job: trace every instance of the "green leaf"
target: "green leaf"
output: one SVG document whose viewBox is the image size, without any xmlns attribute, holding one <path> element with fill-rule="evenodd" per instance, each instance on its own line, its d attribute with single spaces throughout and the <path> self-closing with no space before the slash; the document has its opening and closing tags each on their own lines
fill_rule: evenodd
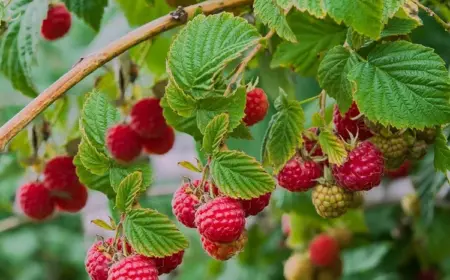
<svg viewBox="0 0 450 280">
<path fill-rule="evenodd" d="M 110 177 L 108 173 L 104 174 L 106 175 L 99 176 L 92 173 L 84 166 L 81 160 L 79 155 L 76 155 L 73 162 L 76 167 L 76 172 L 79 179 L 81 183 L 90 189 L 102 192 L 110 198 L 114 198 L 115 194 L 110 182 Z"/>
<path fill-rule="evenodd" d="M 352 86 L 350 82 L 347 78 L 349 72 L 358 62 L 357 56 L 346 48 L 341 46 L 336 46 L 328 52 L 320 64 L 318 72 L 318 79 L 321 87 L 326 90 L 327 94 L 335 99 L 341 112 L 346 112 L 350 107 L 353 101 L 352 92 Z"/>
<path fill-rule="evenodd" d="M 90 221 L 94 224 L 103 229 L 111 231 L 116 230 L 113 227 L 104 221 L 100 219 L 93 219 L 95 220 Z"/>
<path fill-rule="evenodd" d="M 142 25 L 152 20 L 167 14 L 170 12 L 170 8 L 165 1 L 156 1 L 155 5 L 150 5 L 147 0 L 135 0 L 131 1 L 127 0 L 115 0 L 116 3 L 118 3 L 130 25 L 135 26 Z"/>
<path fill-rule="evenodd" d="M 100 176 L 105 174 L 109 170 L 110 166 L 110 161 L 108 157 L 103 153 L 97 150 L 87 139 L 83 138 L 79 146 L 78 154 L 83 165 L 86 168 L 92 173 Z"/>
<path fill-rule="evenodd" d="M 450 148 L 448 145 L 447 139 L 443 133 L 442 134 L 441 129 L 440 129 L 436 132 L 438 133 L 434 144 L 434 163 L 435 169 L 445 173 L 449 170 L 450 170 Z"/>
<path fill-rule="evenodd" d="M 117 189 L 116 204 L 117 209 L 123 212 L 128 212 L 131 210 L 136 199 L 143 188 L 142 186 L 143 180 L 142 173 L 138 171 L 131 173 L 126 177 L 122 180 Z"/>
<path fill-rule="evenodd" d="M 410 19 L 404 19 L 396 17 L 395 17 L 390 20 L 381 33 L 381 37 L 386 37 L 402 35 L 406 35 L 410 33 L 416 28 L 420 25 L 417 21 Z"/>
<path fill-rule="evenodd" d="M 103 16 L 105 7 L 108 5 L 108 0 L 63 0 L 69 10 L 74 13 L 83 20 L 90 26 L 95 30 L 98 31 L 100 28 L 101 21 Z"/>
<path fill-rule="evenodd" d="M 113 188 L 116 191 L 123 180 L 131 173 L 138 171 L 142 174 L 142 181 L 141 188 L 142 186 L 141 192 L 145 192 L 150 186 L 152 182 L 152 170 L 150 164 L 150 162 L 146 161 L 139 161 L 133 163 L 130 165 L 122 165 L 118 163 L 114 163 L 114 164 L 110 170 L 110 184 Z"/>
<path fill-rule="evenodd" d="M 173 222 L 166 216 L 154 210 L 148 209 L 134 209 L 128 213 L 124 222 L 124 227 L 125 235 L 132 246 L 136 253 L 150 257 L 163 257 L 172 255 L 188 247 L 188 242 L 182 233 L 178 230 Z"/>
<path fill-rule="evenodd" d="M 186 94 L 180 89 L 172 82 L 170 82 L 166 88 L 165 97 L 167 102 L 172 109 L 179 115 L 183 117 L 189 117 L 193 115 L 196 109 L 196 100 L 192 97 Z"/>
<path fill-rule="evenodd" d="M 186 161 L 181 161 L 183 162 L 179 162 L 178 165 L 191 171 L 201 173 L 202 171 L 200 167 L 196 166 L 190 162 Z"/>
<path fill-rule="evenodd" d="M 165 97 L 161 99 L 161 106 L 163 109 L 163 114 L 166 121 L 168 125 L 172 126 L 175 130 L 186 133 L 192 135 L 194 139 L 199 140 L 203 137 L 200 131 L 197 126 L 197 120 L 196 115 L 191 116 L 186 118 L 179 115 L 170 107 Z"/>
<path fill-rule="evenodd" d="M 305 13 L 296 12 L 289 15 L 288 21 L 297 38 L 298 43 L 282 42 L 277 48 L 271 63 L 271 67 L 276 67 L 280 66 L 292 68 L 297 72 L 304 76 L 315 76 L 323 53 L 334 46 L 343 44 L 346 37 L 346 30 L 345 26 L 337 24 L 329 18 L 321 19 L 317 19 Z"/>
<path fill-rule="evenodd" d="M 326 14 L 325 0 L 292 0 L 294 4 L 295 7 L 302 12 L 306 11 L 310 14 L 318 18 L 323 18 L 327 15 Z"/>
<path fill-rule="evenodd" d="M 369 54 L 367 62 L 362 62 L 356 65 L 349 74 L 349 79 L 354 80 L 354 96 L 359 109 L 369 119 L 380 123 L 385 126 L 389 125 L 399 128 L 425 128 L 450 122 L 450 107 L 449 100 L 450 86 L 448 72 L 442 59 L 429 48 L 419 45 L 403 41 L 396 42 L 379 45 Z"/>
<path fill-rule="evenodd" d="M 322 150 L 328 157 L 329 162 L 332 164 L 342 165 L 345 161 L 347 156 L 347 152 L 344 145 L 343 141 L 334 134 L 331 130 L 327 129 L 321 129 L 319 136 L 319 142 Z"/>
<path fill-rule="evenodd" d="M 287 213 L 292 212 L 296 213 L 300 215 L 308 216 L 321 221 L 323 220 L 317 213 L 313 204 L 312 205 L 312 201 L 310 192 L 290 192 L 285 189 L 281 188 L 277 188 L 273 194 L 275 205 L 280 209 Z"/>
<path fill-rule="evenodd" d="M 379 38 L 383 25 L 383 0 L 344 0 L 340 1 L 330 0 L 326 0 L 326 5 L 328 13 L 335 21 L 339 23 L 343 22 L 348 26 L 352 27 L 356 31 L 373 39 Z"/>
<path fill-rule="evenodd" d="M 211 165 L 211 173 L 221 192 L 226 195 L 235 198 L 249 199 L 258 197 L 274 190 L 275 184 L 274 179 L 267 173 L 256 159 L 240 151 L 221 151 L 214 158 Z"/>
<path fill-rule="evenodd" d="M 382 243 L 376 243 L 372 244 L 347 250 L 343 252 L 344 273 L 347 275 L 366 271 L 371 270 L 378 266 L 383 259 L 390 250 L 392 244 L 384 242 Z"/>
<path fill-rule="evenodd" d="M 241 123 L 228 135 L 231 137 L 239 139 L 252 140 L 253 140 L 253 137 L 249 128 L 242 120 Z"/>
<path fill-rule="evenodd" d="M 251 25 L 244 19 L 239 17 L 235 17 L 229 13 L 223 13 L 210 16 L 199 15 L 189 22 L 181 31 L 173 42 L 168 56 L 167 65 L 169 73 L 176 83 L 186 94 L 191 95 L 195 98 L 205 97 L 211 94 L 211 90 L 217 81 L 215 79 L 229 62 L 239 57 L 244 51 L 258 43 L 261 37 L 255 27 Z"/>
<path fill-rule="evenodd" d="M 163 76 L 166 72 L 166 60 L 169 49 L 170 49 L 171 37 L 158 36 L 158 37 L 146 41 L 138 45 L 131 49 L 130 54 L 134 62 L 135 61 L 144 61 L 143 67 L 144 65 L 150 72 L 158 77 Z"/>
<path fill-rule="evenodd" d="M 388 21 L 388 19 L 392 18 L 397 12 L 405 3 L 408 0 L 384 0 L 383 17 L 383 21 L 384 23 Z"/>
<path fill-rule="evenodd" d="M 214 154 L 219 151 L 220 145 L 224 139 L 227 133 L 229 124 L 229 115 L 224 113 L 219 115 L 218 115 L 211 120 L 206 127 L 204 136 L 203 141 L 203 150 L 208 154 Z"/>
<path fill-rule="evenodd" d="M 109 101 L 105 95 L 97 92 L 92 92 L 86 99 L 83 107 L 80 125 L 84 130 L 89 141 L 98 149 L 105 150 L 105 138 L 107 129 L 120 120 L 120 113 Z"/>
<path fill-rule="evenodd" d="M 253 6 L 255 15 L 265 24 L 269 26 L 270 29 L 274 29 L 279 36 L 284 39 L 291 42 L 297 42 L 296 38 L 294 34 L 290 28 L 282 11 L 274 2 L 273 0 L 255 0 Z"/>
</svg>

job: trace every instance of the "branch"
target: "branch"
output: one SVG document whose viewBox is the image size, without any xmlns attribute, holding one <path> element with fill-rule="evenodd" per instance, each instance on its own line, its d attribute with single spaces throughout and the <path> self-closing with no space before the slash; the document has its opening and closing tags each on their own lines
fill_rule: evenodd
<svg viewBox="0 0 450 280">
<path fill-rule="evenodd" d="M 167 15 L 150 22 L 138 28 L 110 44 L 101 50 L 81 60 L 67 73 L 40 94 L 15 116 L 0 128 L 0 151 L 4 150 L 8 142 L 33 120 L 39 114 L 71 88 L 97 69 L 114 58 L 123 53 L 132 47 L 159 34 L 186 23 L 171 15 Z M 210 0 L 205 2 L 190 6 L 183 9 L 191 18 L 200 8 L 203 14 L 210 14 L 220 12 L 226 9 L 252 4 L 254 0 Z"/>
<path fill-rule="evenodd" d="M 319 95 L 320 95 L 320 115 L 323 117 L 321 118 L 325 118 L 326 102 L 326 91 L 324 90 L 323 89 Z"/>
<path fill-rule="evenodd" d="M 431 9 L 425 6 L 418 1 L 416 0 L 412 1 L 420 8 L 426 12 L 436 20 L 447 32 L 450 32 L 450 23 L 445 22 L 444 20 Z"/>
</svg>

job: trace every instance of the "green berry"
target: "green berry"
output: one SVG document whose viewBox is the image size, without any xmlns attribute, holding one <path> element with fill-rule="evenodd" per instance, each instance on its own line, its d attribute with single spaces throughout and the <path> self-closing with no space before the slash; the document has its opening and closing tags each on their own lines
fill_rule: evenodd
<svg viewBox="0 0 450 280">
<path fill-rule="evenodd" d="M 410 149 L 409 156 L 409 158 L 415 160 L 419 160 L 423 158 L 426 154 L 427 153 L 428 145 L 424 140 L 417 140 L 414 144 Z"/>
<path fill-rule="evenodd" d="M 335 218 L 340 216 L 344 214 L 347 210 L 351 204 L 353 199 L 353 193 L 345 191 L 344 189 L 336 185 L 326 185 L 318 184 L 314 189 L 312 193 L 312 200 L 318 214 L 325 218 Z"/>
<path fill-rule="evenodd" d="M 408 137 L 404 137 L 403 135 L 394 135 L 391 137 L 385 137 L 381 135 L 376 135 L 369 140 L 378 147 L 383 154 L 385 161 L 385 167 L 388 169 L 395 169 L 399 167 L 405 160 L 409 152 L 409 148 Z"/>
<path fill-rule="evenodd" d="M 416 136 L 418 140 L 423 140 L 428 144 L 433 144 L 437 135 L 437 131 L 436 127 L 432 127 L 430 128 L 426 128 L 422 130 L 417 130 L 416 132 Z"/>
</svg>

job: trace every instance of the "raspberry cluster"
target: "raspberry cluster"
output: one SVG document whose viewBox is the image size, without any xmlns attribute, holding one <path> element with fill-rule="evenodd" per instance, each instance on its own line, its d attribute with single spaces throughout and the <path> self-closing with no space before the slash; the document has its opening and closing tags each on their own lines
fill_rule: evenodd
<svg viewBox="0 0 450 280">
<path fill-rule="evenodd" d="M 139 101 L 132 107 L 130 115 L 130 124 L 118 124 L 108 129 L 106 137 L 106 143 L 109 151 L 116 160 L 123 162 L 131 162 L 140 155 L 142 150 L 149 154 L 161 155 L 165 154 L 171 150 L 174 144 L 175 138 L 175 134 L 173 128 L 167 125 L 163 115 L 162 109 L 160 105 L 160 99 L 154 98 L 144 98 Z"/>
<path fill-rule="evenodd" d="M 52 215 L 56 209 L 62 211 L 74 213 L 79 211 L 84 208 L 88 198 L 87 188 L 80 182 L 77 176 L 75 167 L 73 163 L 73 158 L 69 156 L 57 156 L 47 162 L 43 173 L 44 177 L 43 182 L 37 181 L 24 184 L 17 190 L 17 199 L 18 203 L 25 215 L 32 219 L 40 221 L 46 219 Z"/>
</svg>

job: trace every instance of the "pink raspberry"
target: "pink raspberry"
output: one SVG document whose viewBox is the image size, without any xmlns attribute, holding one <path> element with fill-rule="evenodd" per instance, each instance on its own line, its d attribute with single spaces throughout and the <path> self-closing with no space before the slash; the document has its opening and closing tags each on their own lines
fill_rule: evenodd
<svg viewBox="0 0 450 280">
<path fill-rule="evenodd" d="M 49 190 L 45 188 L 43 184 L 39 182 L 33 182 L 22 185 L 17 191 L 16 198 L 20 207 L 24 213 L 26 215 L 30 218 L 39 221 L 44 220 L 52 215 L 54 211 L 55 207 L 55 203 L 51 195 Z"/>
<path fill-rule="evenodd" d="M 174 144 L 175 140 L 175 136 L 174 129 L 171 127 L 167 126 L 161 136 L 154 138 L 142 139 L 142 144 L 145 152 L 149 154 L 163 155 L 164 154 L 168 153 L 172 148 Z"/>
<path fill-rule="evenodd" d="M 140 155 L 142 147 L 141 141 L 139 137 L 128 125 L 123 124 L 119 124 L 109 128 L 106 138 L 106 143 L 109 151 L 114 158 L 120 161 L 129 162 L 133 160 Z"/>
<path fill-rule="evenodd" d="M 360 141 L 366 140 L 374 135 L 372 133 L 365 124 L 364 119 L 360 118 L 353 120 L 353 118 L 357 117 L 361 114 L 355 102 L 353 102 L 349 110 L 342 116 L 337 106 L 335 106 L 334 110 L 334 114 L 333 121 L 335 125 L 337 133 L 346 140 L 350 139 L 350 134 L 352 134 L 355 138 L 357 134 Z"/>
<path fill-rule="evenodd" d="M 144 138 L 156 138 L 161 136 L 166 128 L 167 125 L 163 115 L 163 111 L 160 105 L 160 99 L 154 98 L 144 98 L 137 102 L 133 107 L 130 114 L 131 120 L 130 124 L 133 130 L 137 133 Z"/>
<path fill-rule="evenodd" d="M 288 190 L 293 192 L 297 192 L 306 191 L 310 189 L 315 185 L 318 178 L 322 176 L 322 170 L 321 165 L 313 161 L 300 159 L 301 158 L 294 158 L 289 161 L 285 165 L 278 175 L 278 182 L 280 186 Z"/>
<path fill-rule="evenodd" d="M 237 200 L 240 202 L 243 209 L 245 213 L 246 218 L 247 217 L 251 215 L 256 215 L 262 211 L 268 206 L 271 196 L 272 192 L 271 194 L 270 192 L 249 200 L 239 199 Z"/>
<path fill-rule="evenodd" d="M 247 242 L 247 236 L 245 230 L 237 240 L 230 243 L 221 243 L 213 242 L 209 240 L 205 237 L 201 235 L 201 241 L 203 249 L 207 252 L 209 256 L 213 257 L 214 259 L 223 261 L 227 260 L 231 258 L 238 253 L 243 250 Z"/>
<path fill-rule="evenodd" d="M 159 275 L 163 274 L 167 274 L 169 273 L 178 267 L 182 262 L 184 254 L 184 250 L 181 251 L 176 253 L 170 256 L 169 256 L 162 258 L 152 258 L 158 270 Z"/>
<path fill-rule="evenodd" d="M 75 165 L 73 163 L 73 157 L 69 156 L 56 156 L 47 162 L 44 169 L 44 183 L 47 188 L 53 191 L 63 191 L 71 187 L 71 186 L 80 184 L 76 171 Z"/>
<path fill-rule="evenodd" d="M 109 271 L 107 280 L 158 280 L 158 271 L 154 262 L 152 259 L 141 255 L 133 255 L 123 259 L 112 265 Z"/>
<path fill-rule="evenodd" d="M 246 102 L 244 122 L 249 126 L 250 126 L 263 120 L 267 113 L 269 104 L 265 93 L 263 89 L 259 88 L 256 88 L 246 93 Z"/>
<path fill-rule="evenodd" d="M 326 234 L 320 234 L 314 238 L 311 242 L 309 246 L 309 255 L 312 263 L 317 266 L 329 266 L 336 262 L 339 258 L 340 250 L 338 242 L 330 236 Z"/>
<path fill-rule="evenodd" d="M 71 15 L 70 13 L 64 4 L 54 4 L 49 6 L 46 19 L 42 22 L 41 29 L 41 34 L 44 39 L 51 41 L 58 39 L 62 37 L 67 34 L 71 27 Z"/>
</svg>

